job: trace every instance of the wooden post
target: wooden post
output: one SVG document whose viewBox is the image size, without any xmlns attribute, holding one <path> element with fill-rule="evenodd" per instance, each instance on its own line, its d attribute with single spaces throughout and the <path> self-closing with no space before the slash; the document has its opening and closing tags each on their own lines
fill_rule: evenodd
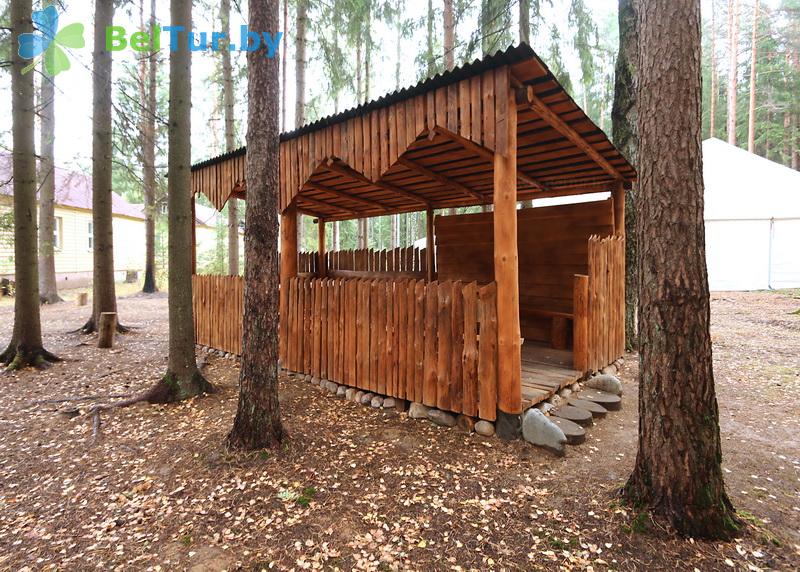
<svg viewBox="0 0 800 572">
<path fill-rule="evenodd" d="M 117 314 L 114 312 L 102 312 L 100 316 L 98 331 L 98 348 L 113 348 L 114 340 L 116 329 L 116 322 Z"/>
<path fill-rule="evenodd" d="M 625 236 L 625 191 L 623 181 L 617 181 L 614 185 L 612 192 L 614 219 L 614 223 L 615 235 L 623 237 Z"/>
<path fill-rule="evenodd" d="M 521 354 L 519 308 L 517 229 L 517 116 L 514 93 L 510 87 L 507 73 L 501 74 L 496 71 L 496 86 L 498 101 L 496 137 L 497 141 L 494 159 L 493 225 L 494 229 L 494 259 L 495 281 L 497 285 L 498 365 L 498 422 L 503 415 L 511 422 L 504 434 L 498 428 L 498 435 L 502 438 L 513 438 L 520 430 L 510 425 L 518 423 L 518 415 L 522 412 L 521 391 Z M 507 105 L 500 104 L 504 97 Z"/>
<path fill-rule="evenodd" d="M 297 276 L 298 252 L 297 214 L 296 205 L 291 205 L 281 214 L 280 235 L 280 277 L 279 344 L 279 354 L 281 363 L 284 368 L 289 367 L 287 363 L 287 343 L 289 331 L 288 307 L 289 287 L 290 280 Z"/>
<path fill-rule="evenodd" d="M 432 282 L 434 278 L 435 255 L 434 226 L 434 212 L 433 208 L 428 208 L 426 212 L 426 252 L 427 282 Z"/>
<path fill-rule="evenodd" d="M 574 278 L 573 301 L 573 368 L 581 372 L 586 372 L 589 368 L 589 276 L 576 274 Z"/>
<path fill-rule="evenodd" d="M 196 200 L 196 195 L 192 195 L 191 206 L 192 228 L 192 274 L 196 274 L 197 270 L 196 241 L 196 210 L 195 206 Z"/>
<path fill-rule="evenodd" d="M 324 218 L 317 219 L 318 229 L 318 271 L 318 277 L 323 278 L 327 277 L 326 258 L 326 247 L 325 224 Z"/>
<path fill-rule="evenodd" d="M 80 292 L 77 297 L 76 302 L 77 306 L 86 306 L 88 302 L 88 293 L 86 292 Z"/>
</svg>

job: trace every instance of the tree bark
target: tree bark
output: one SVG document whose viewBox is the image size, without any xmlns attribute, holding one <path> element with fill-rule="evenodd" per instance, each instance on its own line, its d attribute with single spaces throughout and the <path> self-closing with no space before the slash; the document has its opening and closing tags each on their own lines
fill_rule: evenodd
<svg viewBox="0 0 800 572">
<path fill-rule="evenodd" d="M 279 189 L 279 140 L 278 117 L 279 95 L 277 59 L 264 57 L 263 49 L 248 53 L 249 97 L 247 155 L 248 190 L 246 239 L 245 243 L 247 263 L 245 270 L 245 301 L 243 329 L 243 343 L 239 399 L 236 417 L 227 441 L 228 446 L 235 449 L 261 449 L 279 446 L 283 436 L 278 397 L 278 337 L 279 279 L 277 271 L 278 229 L 277 217 Z M 275 30 L 278 23 L 278 0 L 267 0 L 250 4 L 250 24 L 256 30 Z"/>
<path fill-rule="evenodd" d="M 105 30 L 113 23 L 114 5 L 113 0 L 95 0 L 93 71 L 93 121 L 92 178 L 93 198 L 92 202 L 93 268 L 93 308 L 92 315 L 82 329 L 84 333 L 96 332 L 101 312 L 117 312 L 114 273 L 112 200 L 112 165 L 113 153 L 112 130 L 112 53 L 105 48 Z M 118 331 L 126 330 L 117 323 Z"/>
<path fill-rule="evenodd" d="M 615 145 L 634 167 L 637 163 L 638 154 L 636 85 L 638 49 L 637 13 L 640 0 L 619 0 L 618 18 L 619 22 L 619 47 L 615 70 L 615 80 L 614 99 L 612 107 L 612 137 Z M 625 329 L 626 349 L 629 351 L 637 349 L 637 328 L 636 317 L 638 299 L 637 243 L 636 221 L 637 217 L 635 200 L 636 192 L 636 183 L 625 192 L 626 273 L 625 284 Z"/>
<path fill-rule="evenodd" d="M 142 102 L 146 101 L 145 111 L 142 115 L 142 144 L 144 195 L 145 232 L 146 252 L 144 281 L 142 291 L 146 293 L 153 293 L 158 291 L 156 276 L 155 248 L 156 188 L 155 153 L 155 137 L 156 127 L 155 122 L 157 111 L 156 93 L 158 61 L 158 55 L 157 51 L 150 51 L 147 60 L 147 89 L 145 98 L 144 85 L 144 76 L 142 76 Z M 150 29 L 154 31 L 156 24 L 156 0 L 150 0 Z"/>
<path fill-rule="evenodd" d="M 728 143 L 736 146 L 736 114 L 738 53 L 739 0 L 729 0 L 729 12 L 728 16 L 729 32 L 729 64 L 728 83 L 727 118 L 727 135 Z"/>
<path fill-rule="evenodd" d="M 308 0 L 297 0 L 296 23 L 295 69 L 296 81 L 295 129 L 301 127 L 305 124 L 305 91 L 306 51 L 306 32 L 308 20 L 307 15 L 307 4 Z"/>
<path fill-rule="evenodd" d="M 751 58 L 750 75 L 748 121 L 748 152 L 755 153 L 755 133 L 756 111 L 756 69 L 757 47 L 758 40 L 757 31 L 759 8 L 759 0 L 755 0 L 752 26 L 751 45 Z"/>
<path fill-rule="evenodd" d="M 163 403 L 179 401 L 206 392 L 213 391 L 213 387 L 198 371 L 196 364 L 192 298 L 192 257 L 188 255 L 193 249 L 192 225 L 191 164 L 191 54 L 184 34 L 180 38 L 180 48 L 170 52 L 169 63 L 168 202 L 169 232 L 168 256 L 169 302 L 169 352 L 167 373 L 151 390 L 147 398 L 152 403 Z M 171 18 L 173 26 L 184 26 L 187 30 L 191 29 L 192 0 L 171 0 Z"/>
<path fill-rule="evenodd" d="M 443 40 L 444 56 L 446 70 L 452 70 L 454 67 L 455 25 L 453 9 L 453 0 L 444 0 L 443 20 L 444 36 Z"/>
<path fill-rule="evenodd" d="M 18 37 L 24 33 L 32 33 L 31 0 L 12 0 L 10 10 L 10 20 L 13 27 L 11 83 L 12 99 L 11 105 L 13 152 L 12 166 L 14 226 L 15 306 L 12 336 L 8 347 L 0 356 L 0 362 L 10 370 L 20 369 L 29 365 L 45 367 L 48 363 L 59 359 L 43 349 L 41 327 L 37 257 L 36 186 L 36 171 L 34 123 L 35 112 L 33 73 L 23 74 L 22 70 L 29 63 L 18 55 Z"/>
<path fill-rule="evenodd" d="M 233 151 L 236 145 L 235 138 L 234 109 L 235 101 L 230 49 L 226 46 L 222 46 L 220 52 L 222 60 L 224 121 L 225 125 L 225 143 L 227 152 Z M 228 225 L 227 229 L 228 243 L 228 275 L 239 275 L 239 218 L 238 199 L 232 197 L 228 202 Z M 230 13 L 231 7 L 230 0 L 222 0 L 220 6 L 220 17 L 223 33 L 230 37 Z"/>
<path fill-rule="evenodd" d="M 38 265 L 39 269 L 39 296 L 42 303 L 52 304 L 62 301 L 58 293 L 55 266 L 55 234 L 57 230 L 55 216 L 55 187 L 54 154 L 55 123 L 54 104 L 55 93 L 54 78 L 45 73 L 40 73 L 40 154 L 39 177 L 40 181 L 39 200 L 39 225 L 38 229 L 39 251 Z M 45 6 L 52 5 L 52 1 L 44 2 Z"/>
<path fill-rule="evenodd" d="M 642 0 L 638 14 L 639 50 L 637 86 L 639 150 L 637 207 L 639 239 L 640 331 L 639 446 L 634 470 L 624 490 L 628 500 L 648 506 L 654 514 L 665 518 L 681 534 L 698 538 L 728 538 L 736 531 L 735 514 L 725 491 L 721 467 L 721 453 L 717 403 L 715 395 L 709 327 L 710 309 L 705 256 L 701 131 L 700 1 Z"/>
<path fill-rule="evenodd" d="M 282 77 L 281 86 L 282 90 L 281 103 L 281 130 L 286 132 L 287 126 L 286 114 L 287 108 L 287 46 L 289 30 L 288 27 L 288 0 L 283 0 L 283 31 L 281 57 L 281 71 Z"/>
<path fill-rule="evenodd" d="M 520 42 L 530 44 L 530 0 L 519 0 L 519 32 Z"/>
<path fill-rule="evenodd" d="M 709 131 L 710 137 L 715 137 L 716 131 L 716 115 L 718 95 L 718 81 L 717 64 L 716 41 L 717 30 L 716 29 L 716 0 L 711 0 L 711 77 L 710 96 L 709 119 Z"/>
<path fill-rule="evenodd" d="M 426 74 L 429 78 L 434 76 L 436 68 L 434 50 L 434 15 L 433 0 L 428 0 L 428 7 L 426 19 L 426 59 L 427 67 Z"/>
</svg>

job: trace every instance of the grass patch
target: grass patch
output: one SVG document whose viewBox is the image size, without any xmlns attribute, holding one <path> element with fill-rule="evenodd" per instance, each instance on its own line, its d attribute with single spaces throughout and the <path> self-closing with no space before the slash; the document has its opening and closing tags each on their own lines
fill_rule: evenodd
<svg viewBox="0 0 800 572">
<path fill-rule="evenodd" d="M 308 507 L 313 499 L 317 495 L 317 490 L 313 487 L 305 487 L 300 495 L 296 500 L 297 504 L 304 507 Z"/>
</svg>

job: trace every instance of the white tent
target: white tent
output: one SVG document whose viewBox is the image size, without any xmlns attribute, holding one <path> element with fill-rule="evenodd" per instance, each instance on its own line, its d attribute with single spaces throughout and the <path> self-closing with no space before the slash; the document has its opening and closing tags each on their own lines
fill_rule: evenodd
<svg viewBox="0 0 800 572">
<path fill-rule="evenodd" d="M 705 189 L 705 218 L 707 262 L 710 290 L 755 290 L 759 289 L 800 287 L 800 173 L 717 139 L 713 138 L 703 142 L 703 165 Z"/>
</svg>

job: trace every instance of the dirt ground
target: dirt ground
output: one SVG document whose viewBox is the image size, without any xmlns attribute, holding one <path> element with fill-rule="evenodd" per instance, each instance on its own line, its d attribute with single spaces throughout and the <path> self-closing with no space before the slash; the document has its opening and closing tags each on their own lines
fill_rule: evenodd
<svg viewBox="0 0 800 572">
<path fill-rule="evenodd" d="M 280 451 L 244 455 L 227 453 L 222 446 L 236 409 L 238 369 L 234 361 L 212 357 L 204 371 L 220 392 L 176 406 L 138 406 L 103 414 L 99 437 L 93 440 L 90 416 L 67 417 L 58 410 L 113 401 L 111 396 L 138 393 L 155 382 L 166 367 L 167 303 L 165 295 L 125 297 L 119 303 L 121 322 L 136 328 L 111 350 L 97 350 L 93 338 L 67 332 L 80 326 L 87 310 L 67 303 L 42 309 L 47 348 L 66 359 L 46 372 L 25 371 L 0 380 L 0 570 L 301 570 L 305 569 L 436 570 L 797 570 L 800 563 L 800 292 L 714 294 L 712 304 L 715 369 L 728 492 L 745 522 L 739 539 L 728 543 L 676 539 L 646 516 L 621 505 L 615 493 L 631 471 L 637 447 L 636 358 L 628 355 L 621 375 L 625 383 L 624 407 L 589 429 L 587 441 L 560 459 L 522 442 L 503 443 L 349 403 L 293 378 L 280 382 L 282 413 L 289 437 Z M 0 304 L 0 335 L 7 336 L 12 325 L 12 307 Z M 64 404 L 41 401 L 83 396 L 102 397 Z"/>
</svg>

